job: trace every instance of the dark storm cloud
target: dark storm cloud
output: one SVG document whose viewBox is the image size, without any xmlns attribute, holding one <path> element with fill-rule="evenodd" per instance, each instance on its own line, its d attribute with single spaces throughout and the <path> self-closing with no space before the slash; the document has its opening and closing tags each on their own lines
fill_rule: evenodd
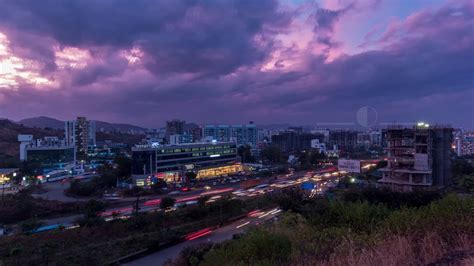
<svg viewBox="0 0 474 266">
<path fill-rule="evenodd" d="M 49 36 L 57 40 L 60 44 L 79 47 L 100 46 L 128 49 L 134 46 L 142 48 L 146 55 L 146 67 L 154 73 L 173 72 L 185 72 L 209 75 L 228 74 L 239 67 L 252 65 L 264 59 L 271 48 L 271 40 L 268 36 L 289 24 L 291 18 L 289 14 L 277 10 L 278 5 L 274 0 L 244 1 L 195 0 L 181 1 L 170 0 L 162 1 L 116 1 L 108 0 L 94 1 L 90 0 L 72 1 L 48 0 L 43 1 L 29 0 L 3 2 L 0 12 L 0 23 L 26 32 Z"/>
<path fill-rule="evenodd" d="M 434 119 L 456 117 L 456 121 L 473 126 L 472 116 L 466 116 L 472 103 L 474 60 L 474 7 L 469 1 L 445 5 L 437 10 L 424 10 L 392 25 L 369 45 L 372 49 L 350 55 L 343 55 L 329 62 L 326 54 L 300 50 L 296 47 L 282 49 L 281 56 L 270 71 L 262 71 L 261 66 L 280 45 L 275 35 L 287 32 L 294 11 L 286 11 L 274 1 L 107 1 L 32 1 L 0 1 L 0 31 L 8 35 L 14 54 L 43 63 L 44 73 L 55 72 L 54 50 L 70 46 L 86 49 L 91 53 L 92 60 L 84 68 L 63 70 L 60 88 L 53 90 L 40 90 L 26 86 L 15 90 L 0 91 L 0 104 L 5 113 L 23 117 L 39 114 L 56 116 L 61 109 L 62 119 L 82 114 L 96 119 L 134 123 L 156 127 L 169 118 L 178 117 L 199 122 L 243 122 L 247 121 L 307 123 L 350 119 L 358 108 L 367 105 L 375 107 L 381 117 L 395 118 L 400 115 L 410 121 L 422 116 Z M 350 1 L 339 10 L 315 9 L 308 28 L 315 33 L 315 42 L 331 48 L 339 45 L 334 36 L 335 25 L 349 12 L 355 12 L 362 7 L 356 2 Z M 140 62 L 131 66 L 121 53 L 137 46 L 144 54 Z M 285 69 L 285 60 L 299 53 L 303 56 L 301 68 Z M 443 102 L 457 105 L 445 110 L 442 106 Z"/>
</svg>

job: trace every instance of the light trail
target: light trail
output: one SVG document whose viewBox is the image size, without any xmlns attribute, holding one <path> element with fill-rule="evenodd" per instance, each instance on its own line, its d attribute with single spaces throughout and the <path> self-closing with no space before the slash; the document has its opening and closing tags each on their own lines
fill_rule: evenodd
<svg viewBox="0 0 474 266">
<path fill-rule="evenodd" d="M 237 229 L 245 226 L 249 224 L 251 222 L 248 221 L 244 223 L 237 226 L 236 227 Z"/>
</svg>

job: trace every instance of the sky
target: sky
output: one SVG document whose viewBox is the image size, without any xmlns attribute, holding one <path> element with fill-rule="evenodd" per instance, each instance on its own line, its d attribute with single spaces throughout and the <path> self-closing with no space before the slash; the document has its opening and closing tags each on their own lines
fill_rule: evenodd
<svg viewBox="0 0 474 266">
<path fill-rule="evenodd" d="M 474 129 L 474 0 L 239 0 L 41 0 L 0 0 L 0 116 L 15 120 L 37 116 L 48 116 L 64 120 L 83 115 L 96 120 L 127 123 L 148 127 L 161 127 L 166 120 L 177 118 L 198 123 L 245 123 L 251 120 L 258 124 L 284 123 L 309 125 L 331 123 L 344 125 L 358 120 L 361 111 L 370 110 L 379 123 L 408 123 L 422 120 L 432 123 L 448 123 L 454 126 Z"/>
</svg>

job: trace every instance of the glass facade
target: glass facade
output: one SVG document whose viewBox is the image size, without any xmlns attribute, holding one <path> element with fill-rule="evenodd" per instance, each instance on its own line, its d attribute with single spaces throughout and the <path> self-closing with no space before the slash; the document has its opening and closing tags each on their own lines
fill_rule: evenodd
<svg viewBox="0 0 474 266">
<path fill-rule="evenodd" d="M 66 148 L 46 148 L 42 149 L 36 148 L 32 149 L 28 147 L 26 151 L 27 155 L 27 160 L 41 162 L 43 167 L 51 167 L 55 165 L 73 162 L 74 158 L 74 147 L 70 147 Z"/>
<path fill-rule="evenodd" d="M 161 176 L 162 173 L 170 172 L 174 173 L 178 172 L 182 175 L 187 171 L 191 170 L 197 173 L 200 169 L 226 166 L 230 164 L 234 164 L 237 160 L 237 148 L 235 143 L 192 143 L 194 144 L 165 146 L 152 147 L 148 146 L 144 147 L 139 146 L 132 148 L 132 175 L 148 175 Z M 175 180 L 177 175 L 173 174 L 171 179 Z M 203 174 L 202 176 L 210 177 L 210 174 Z M 220 171 L 215 172 L 220 174 Z"/>
</svg>

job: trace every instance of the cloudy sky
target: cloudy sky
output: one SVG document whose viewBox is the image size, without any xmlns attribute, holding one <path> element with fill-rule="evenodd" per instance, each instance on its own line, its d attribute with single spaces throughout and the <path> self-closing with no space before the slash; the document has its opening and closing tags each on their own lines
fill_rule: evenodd
<svg viewBox="0 0 474 266">
<path fill-rule="evenodd" d="M 44 115 L 62 119 L 83 115 L 99 120 L 130 123 L 150 127 L 160 127 L 166 119 L 179 118 L 200 123 L 240 123 L 252 120 L 260 124 L 277 123 L 310 124 L 329 122 L 337 123 L 354 122 L 358 109 L 370 105 L 377 113 L 379 122 L 407 122 L 421 120 L 474 128 L 474 1 L 468 0 L 244 0 L 40 0 L 0 0 L 0 116 L 15 119 Z"/>
</svg>

